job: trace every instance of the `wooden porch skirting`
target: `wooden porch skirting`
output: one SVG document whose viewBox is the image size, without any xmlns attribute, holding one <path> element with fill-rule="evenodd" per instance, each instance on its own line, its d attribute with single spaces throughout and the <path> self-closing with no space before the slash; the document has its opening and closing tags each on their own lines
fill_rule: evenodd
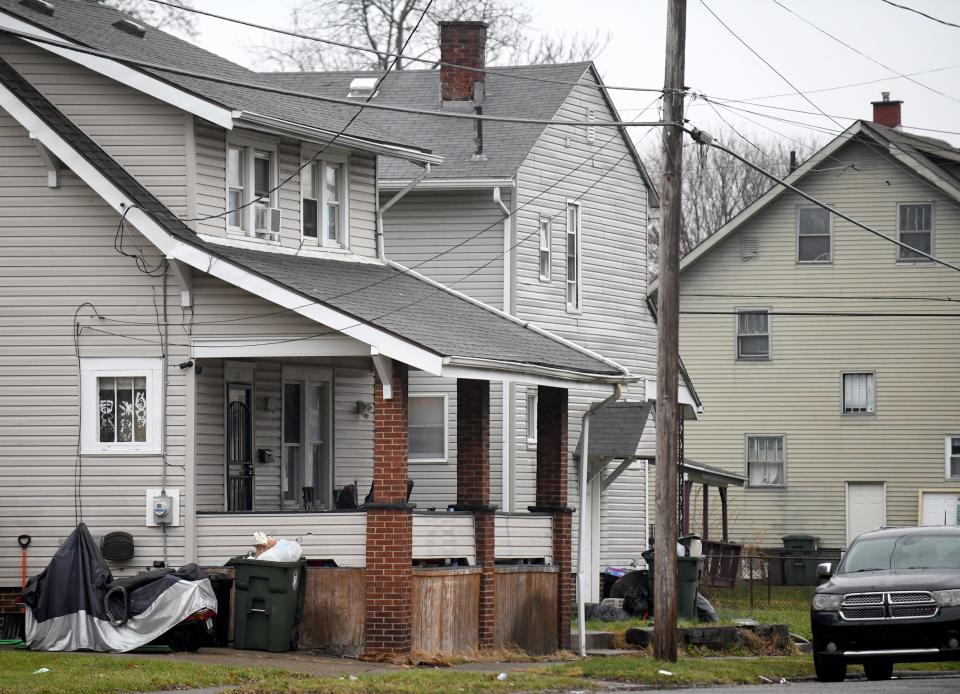
<svg viewBox="0 0 960 694">
<path fill-rule="evenodd" d="M 479 615 L 480 567 L 423 567 L 413 569 L 412 620 L 412 645 L 414 650 L 426 653 L 448 655 L 472 651 L 478 649 Z M 519 648 L 532 654 L 548 654 L 557 651 L 557 602 L 558 568 L 551 566 L 523 565 L 496 566 L 495 646 L 499 648 Z M 301 647 L 336 655 L 357 655 L 363 651 L 365 602 L 364 568 L 342 568 L 308 567 L 307 574 L 304 618 L 300 626 Z M 232 567 L 206 567 L 209 571 L 233 575 Z M 233 615 L 231 611 L 230 640 L 233 641 Z"/>
</svg>

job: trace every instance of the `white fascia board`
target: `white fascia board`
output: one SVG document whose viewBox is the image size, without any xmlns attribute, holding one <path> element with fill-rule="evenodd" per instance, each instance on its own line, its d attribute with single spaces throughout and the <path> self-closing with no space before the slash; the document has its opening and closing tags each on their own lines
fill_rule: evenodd
<svg viewBox="0 0 960 694">
<path fill-rule="evenodd" d="M 689 389 L 683 383 L 679 383 L 677 396 L 678 402 L 683 408 L 686 414 L 685 419 L 698 419 L 697 415 L 702 413 L 703 408 L 693 396 Z M 657 400 L 657 380 L 654 378 L 644 378 L 645 390 L 645 396 L 646 400 L 655 404 Z"/>
<path fill-rule="evenodd" d="M 681 273 L 733 233 L 742 225 L 751 219 L 779 197 L 790 191 L 775 182 L 768 191 L 696 247 L 681 260 L 680 269 Z M 857 121 L 811 157 L 783 180 L 795 186 L 798 180 L 847 143 L 862 130 L 860 121 Z M 648 296 L 653 294 L 659 289 L 659 277 L 648 285 Z"/>
<path fill-rule="evenodd" d="M 387 143 L 381 143 L 308 126 L 251 112 L 239 112 L 236 125 L 263 132 L 282 135 L 296 134 L 306 141 L 321 144 L 327 144 L 334 141 L 345 146 L 385 156 L 423 163 L 440 164 L 444 161 L 441 156 L 415 149 Z"/>
<path fill-rule="evenodd" d="M 233 129 L 233 120 L 230 109 L 198 97 L 139 70 L 132 68 L 114 60 L 76 51 L 44 42 L 22 39 L 32 45 L 55 54 L 128 86 L 227 129 Z M 0 11 L 0 28 L 59 42 L 70 42 L 61 36 L 48 32 L 17 18 Z"/>
<path fill-rule="evenodd" d="M 448 179 L 425 179 L 416 186 L 416 191 L 433 190 L 468 190 L 498 188 L 515 188 L 515 182 L 513 178 L 452 178 Z M 384 191 L 400 190 L 411 183 L 411 179 L 399 180 L 381 180 L 379 182 L 380 189 Z"/>
<path fill-rule="evenodd" d="M 204 273 L 215 277 L 378 349 L 380 353 L 432 374 L 441 375 L 443 358 L 433 352 L 417 346 L 332 308 L 318 303 L 305 304 L 304 296 L 233 264 L 197 247 L 177 239 L 141 209 L 46 123 L 4 86 L 0 85 L 0 106 L 24 128 L 35 135 L 43 144 L 117 212 L 121 214 L 126 210 L 126 219 L 169 259 L 182 261 Z"/>
<path fill-rule="evenodd" d="M 288 336 L 252 336 L 237 338 L 196 338 L 191 340 L 191 358 L 228 358 L 287 357 L 362 357 L 370 355 L 370 346 L 352 338 L 337 334 L 329 336 L 316 336 L 302 339 Z"/>
</svg>

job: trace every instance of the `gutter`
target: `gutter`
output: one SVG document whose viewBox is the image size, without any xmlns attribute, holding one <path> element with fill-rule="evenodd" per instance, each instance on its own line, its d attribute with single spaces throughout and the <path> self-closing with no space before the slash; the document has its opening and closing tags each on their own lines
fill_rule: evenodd
<svg viewBox="0 0 960 694">
<path fill-rule="evenodd" d="M 585 601 L 584 589 L 585 567 L 583 552 L 584 522 L 587 509 L 587 477 L 589 465 L 589 429 L 591 417 L 620 399 L 623 390 L 620 383 L 614 385 L 612 394 L 602 401 L 593 403 L 582 416 L 581 436 L 583 443 L 579 469 L 579 480 L 580 514 L 578 524 L 577 552 L 578 562 L 576 577 L 576 585 L 578 628 L 578 651 L 582 658 L 586 656 Z"/>
<path fill-rule="evenodd" d="M 388 262 L 385 255 L 385 245 L 383 219 L 384 214 L 403 198 L 421 182 L 431 172 L 431 167 L 430 163 L 426 163 L 421 173 L 409 182 L 383 205 L 379 205 L 379 193 L 376 201 L 378 206 L 376 216 L 376 246 L 378 259 L 383 262 Z M 377 194 L 380 191 L 379 182 L 376 182 Z"/>
<path fill-rule="evenodd" d="M 515 188 L 515 181 L 511 178 L 457 178 L 441 179 L 433 178 L 419 186 L 421 190 L 463 190 L 497 188 Z M 395 180 L 383 180 L 379 183 L 381 190 L 398 190 L 406 186 L 410 182 L 406 180 Z"/>
</svg>

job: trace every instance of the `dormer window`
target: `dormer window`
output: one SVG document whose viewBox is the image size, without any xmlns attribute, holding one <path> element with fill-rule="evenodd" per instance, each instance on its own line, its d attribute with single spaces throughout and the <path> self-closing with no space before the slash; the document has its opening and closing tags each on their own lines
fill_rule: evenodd
<svg viewBox="0 0 960 694">
<path fill-rule="evenodd" d="M 228 143 L 226 155 L 226 224 L 228 232 L 241 233 L 247 236 L 278 241 L 280 228 L 280 211 L 277 204 L 278 164 L 277 145 L 268 141 L 232 135 Z"/>
<path fill-rule="evenodd" d="M 346 217 L 346 161 L 334 159 L 318 159 L 307 164 L 301 169 L 302 213 L 302 235 L 305 242 L 330 247 L 346 247 L 348 243 L 348 227 Z"/>
</svg>

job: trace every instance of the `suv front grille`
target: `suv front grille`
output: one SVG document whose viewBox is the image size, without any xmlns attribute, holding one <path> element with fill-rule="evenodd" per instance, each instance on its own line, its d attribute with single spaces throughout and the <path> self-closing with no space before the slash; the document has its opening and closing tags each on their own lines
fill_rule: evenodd
<svg viewBox="0 0 960 694">
<path fill-rule="evenodd" d="M 841 618 L 848 621 L 923 618 L 933 618 L 938 614 L 939 608 L 932 594 L 924 591 L 905 591 L 899 592 L 856 593 L 845 596 L 839 612 Z"/>
</svg>

